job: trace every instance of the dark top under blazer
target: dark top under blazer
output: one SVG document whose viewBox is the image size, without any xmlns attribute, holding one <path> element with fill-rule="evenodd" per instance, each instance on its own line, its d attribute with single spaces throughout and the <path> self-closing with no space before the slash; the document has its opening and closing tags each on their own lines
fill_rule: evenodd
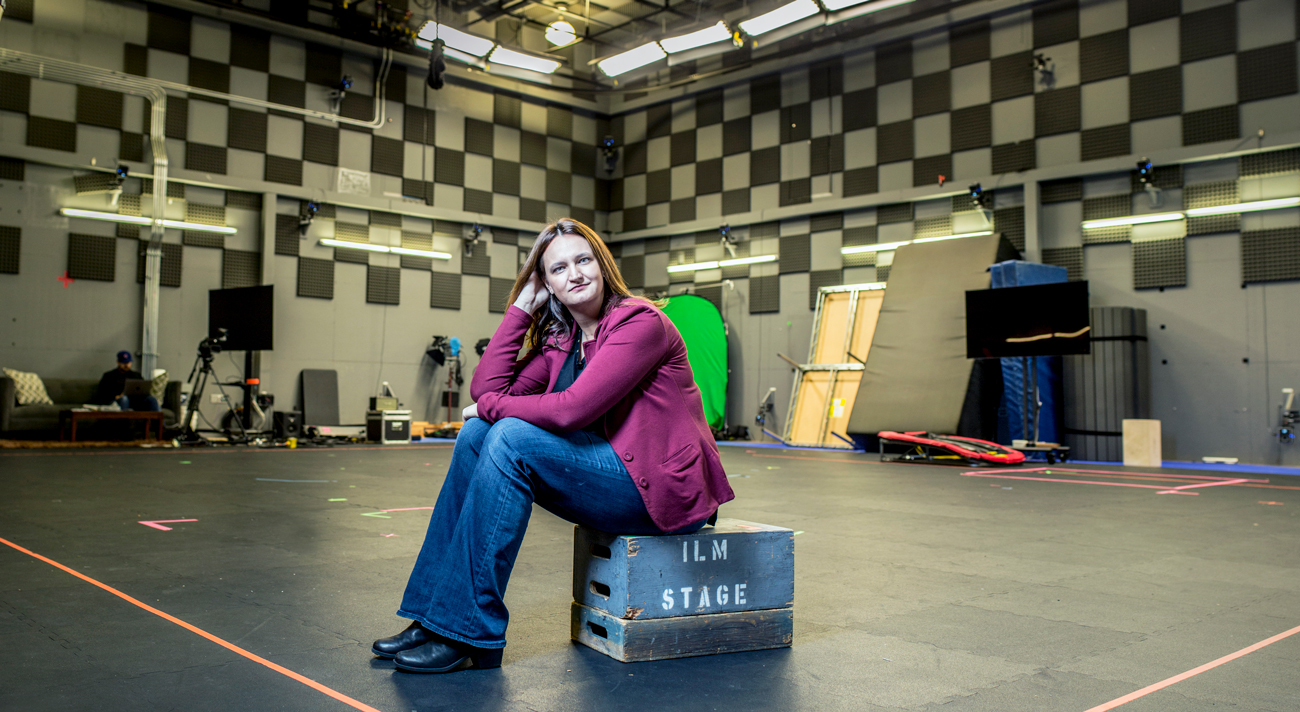
<svg viewBox="0 0 1300 712">
<path fill-rule="evenodd" d="M 552 392 L 570 346 L 549 342 L 517 361 L 532 321 L 530 315 L 512 304 L 489 344 L 471 381 L 471 396 L 477 403 L 479 416 L 491 423 L 512 416 L 556 433 L 578 430 L 605 414 L 605 436 L 624 463 L 653 521 L 663 531 L 673 531 L 705 519 L 721 504 L 734 498 L 703 411 L 701 396 L 692 376 L 683 339 L 667 316 L 644 300 L 630 299 L 609 310 L 598 324 L 595 339 L 585 344 L 587 364 L 581 376 L 568 390 Z"/>
</svg>

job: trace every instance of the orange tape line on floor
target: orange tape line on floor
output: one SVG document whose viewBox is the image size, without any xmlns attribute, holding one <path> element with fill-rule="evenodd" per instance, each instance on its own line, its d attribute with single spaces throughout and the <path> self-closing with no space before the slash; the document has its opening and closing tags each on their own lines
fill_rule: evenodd
<svg viewBox="0 0 1300 712">
<path fill-rule="evenodd" d="M 1085 712 L 1106 712 L 1120 706 L 1219 666 L 1291 636 L 1300 633 L 1300 625 L 1287 631 L 1281 633 L 1188 671 L 1184 672 L 1101 705 L 1091 708 Z"/>
<path fill-rule="evenodd" d="M 313 680 L 241 648 L 182 620 L 146 604 L 118 590 L 46 557 L 31 551 L 0 537 L 0 542 L 18 551 L 33 557 L 98 587 L 140 608 L 188 630 L 206 639 L 259 664 L 299 682 L 362 712 L 381 712 L 376 709 Z"/>
</svg>

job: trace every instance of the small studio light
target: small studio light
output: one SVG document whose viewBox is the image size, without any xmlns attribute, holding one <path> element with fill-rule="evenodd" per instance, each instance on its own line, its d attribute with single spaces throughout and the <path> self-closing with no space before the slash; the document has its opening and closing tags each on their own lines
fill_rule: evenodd
<svg viewBox="0 0 1300 712">
<path fill-rule="evenodd" d="M 1145 157 L 1137 162 L 1137 167 L 1138 179 L 1143 186 L 1147 186 L 1152 184 L 1154 180 L 1154 167 L 1152 162 Z"/>
<path fill-rule="evenodd" d="M 440 90 L 445 84 L 445 73 L 446 69 L 445 54 L 445 42 L 441 39 L 435 39 L 432 43 L 429 62 L 429 71 L 426 82 L 429 87 L 434 90 Z"/>
<path fill-rule="evenodd" d="M 969 186 L 968 189 L 972 202 L 978 209 L 985 210 L 989 209 L 989 196 L 983 190 L 981 184 L 977 183 Z"/>
<path fill-rule="evenodd" d="M 314 219 L 319 209 L 319 204 L 313 201 L 308 201 L 303 204 L 299 217 L 298 228 L 301 237 L 305 238 L 308 230 Z"/>
</svg>

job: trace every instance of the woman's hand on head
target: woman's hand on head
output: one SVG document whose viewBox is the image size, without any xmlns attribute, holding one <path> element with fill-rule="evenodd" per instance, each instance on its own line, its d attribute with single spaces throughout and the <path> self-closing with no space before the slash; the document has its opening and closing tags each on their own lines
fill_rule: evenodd
<svg viewBox="0 0 1300 712">
<path fill-rule="evenodd" d="M 462 417 L 463 421 L 467 421 L 470 419 L 479 417 L 476 402 L 464 408 L 462 412 Z"/>
<path fill-rule="evenodd" d="M 527 313 L 532 314 L 549 300 L 550 294 L 537 274 L 533 273 L 525 284 L 514 304 Z"/>
</svg>

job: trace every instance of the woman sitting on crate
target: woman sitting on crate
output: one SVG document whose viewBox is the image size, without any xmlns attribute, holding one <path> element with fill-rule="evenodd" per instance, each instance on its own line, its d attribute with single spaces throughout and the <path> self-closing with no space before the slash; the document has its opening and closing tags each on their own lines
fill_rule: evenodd
<svg viewBox="0 0 1300 712">
<path fill-rule="evenodd" d="M 693 378 L 683 340 L 669 319 L 653 303 L 630 294 L 607 247 L 594 231 L 577 221 L 563 218 L 542 230 L 512 290 L 510 306 L 474 373 L 464 424 L 398 614 L 415 621 L 402 633 L 376 641 L 372 651 L 407 672 L 447 673 L 469 663 L 482 669 L 500 666 L 508 615 L 502 599 L 535 502 L 566 520 L 607 532 L 634 534 L 687 533 L 701 528 L 721 504 L 733 498 Z M 529 353 L 520 361 L 516 357 L 526 344 Z"/>
</svg>

